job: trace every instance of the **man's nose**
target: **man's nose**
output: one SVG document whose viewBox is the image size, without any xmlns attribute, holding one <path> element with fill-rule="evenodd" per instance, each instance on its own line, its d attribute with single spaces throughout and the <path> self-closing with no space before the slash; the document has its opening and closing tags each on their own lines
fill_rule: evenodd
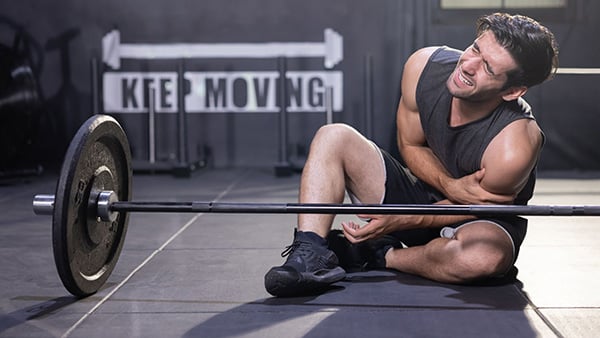
<svg viewBox="0 0 600 338">
<path fill-rule="evenodd" d="M 466 59 L 463 63 L 461 67 L 463 71 L 464 72 L 468 75 L 474 75 L 476 71 L 481 64 L 481 60 L 477 58 L 471 58 L 467 60 Z"/>
</svg>

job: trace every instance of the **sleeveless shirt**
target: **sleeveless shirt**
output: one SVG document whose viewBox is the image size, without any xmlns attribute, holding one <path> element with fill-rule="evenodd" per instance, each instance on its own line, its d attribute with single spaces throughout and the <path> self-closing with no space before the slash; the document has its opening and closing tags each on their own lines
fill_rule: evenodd
<svg viewBox="0 0 600 338">
<path fill-rule="evenodd" d="M 446 86 L 446 82 L 453 71 L 462 52 L 448 47 L 440 47 L 431 56 L 423 70 L 416 88 L 416 100 L 420 116 L 421 123 L 428 146 L 454 178 L 462 177 L 473 173 L 481 168 L 481 160 L 484 152 L 491 141 L 497 134 L 509 124 L 520 119 L 534 119 L 529 104 L 522 98 L 512 101 L 504 101 L 488 115 L 478 120 L 462 125 L 454 127 L 449 125 L 449 120 L 452 96 Z M 525 186 L 515 200 L 514 204 L 526 204 L 533 194 L 536 167 L 534 167 Z"/>
</svg>

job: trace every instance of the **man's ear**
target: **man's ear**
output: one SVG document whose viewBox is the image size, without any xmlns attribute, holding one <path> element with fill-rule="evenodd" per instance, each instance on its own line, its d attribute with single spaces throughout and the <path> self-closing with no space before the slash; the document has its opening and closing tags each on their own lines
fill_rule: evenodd
<svg viewBox="0 0 600 338">
<path fill-rule="evenodd" d="M 516 87 L 511 87 L 505 90 L 502 96 L 503 100 L 506 101 L 512 101 L 517 99 L 518 98 L 524 96 L 528 89 L 526 86 L 514 86 Z"/>
</svg>

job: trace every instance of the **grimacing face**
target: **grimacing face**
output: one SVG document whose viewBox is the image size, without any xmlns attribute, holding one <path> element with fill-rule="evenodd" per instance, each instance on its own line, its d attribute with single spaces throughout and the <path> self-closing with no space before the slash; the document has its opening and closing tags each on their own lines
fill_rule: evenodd
<svg viewBox="0 0 600 338">
<path fill-rule="evenodd" d="M 493 33 L 487 30 L 477 38 L 472 45 L 467 48 L 461 56 L 454 71 L 447 80 L 447 86 L 450 92 L 454 97 L 470 101 L 484 101 L 501 97 L 507 78 L 507 73 L 512 70 L 518 67 L 515 61 L 508 51 L 497 42 Z"/>
</svg>

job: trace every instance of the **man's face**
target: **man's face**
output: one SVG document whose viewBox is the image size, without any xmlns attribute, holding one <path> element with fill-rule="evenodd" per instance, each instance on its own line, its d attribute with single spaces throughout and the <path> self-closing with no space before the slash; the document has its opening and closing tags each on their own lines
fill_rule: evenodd
<svg viewBox="0 0 600 338">
<path fill-rule="evenodd" d="M 501 97 L 503 92 L 503 87 L 507 79 L 507 72 L 517 68 L 517 64 L 507 50 L 497 42 L 493 33 L 489 31 L 482 34 L 476 39 L 472 45 L 467 48 L 461 56 L 454 71 L 447 81 L 447 86 L 451 94 L 456 97 L 470 101 L 484 101 Z"/>
</svg>

